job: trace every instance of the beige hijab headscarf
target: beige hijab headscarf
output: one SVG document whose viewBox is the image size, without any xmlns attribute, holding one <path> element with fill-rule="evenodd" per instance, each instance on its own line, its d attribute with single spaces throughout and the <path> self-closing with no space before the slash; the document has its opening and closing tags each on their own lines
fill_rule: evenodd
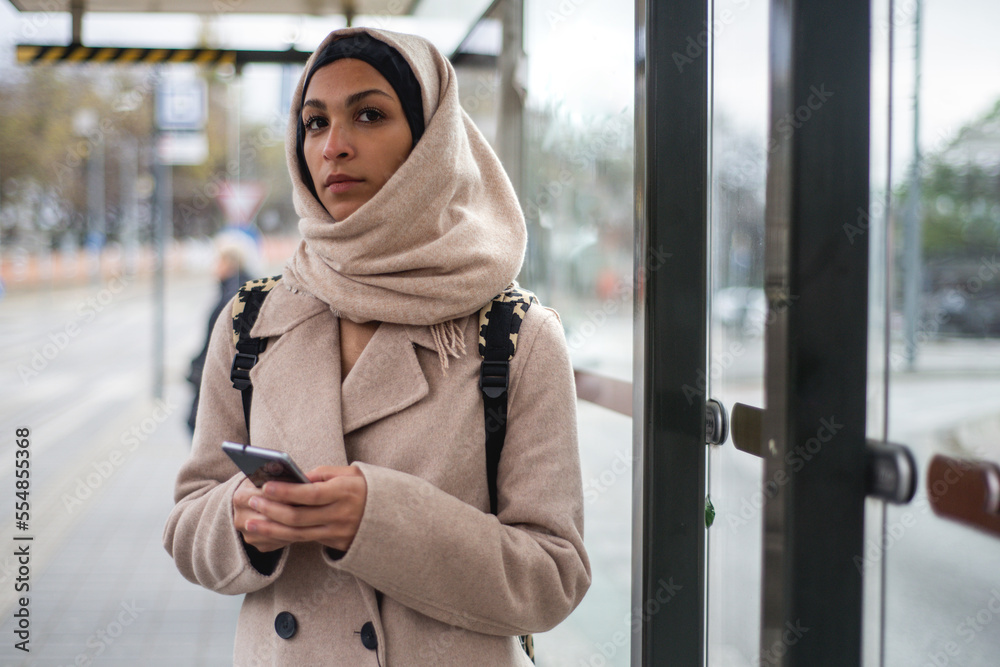
<svg viewBox="0 0 1000 667">
<path fill-rule="evenodd" d="M 377 321 L 431 326 L 443 366 L 447 367 L 447 356 L 464 354 L 464 344 L 454 320 L 476 312 L 512 282 L 521 268 L 526 244 L 526 226 L 516 195 L 496 155 L 460 105 L 455 70 L 433 45 L 419 37 L 366 28 L 350 28 L 331 32 L 310 58 L 294 93 L 286 140 L 286 154 L 303 241 L 286 266 L 284 278 L 290 288 L 303 290 L 327 303 L 338 315 L 356 322 Z M 421 87 L 425 130 L 407 159 L 374 197 L 342 221 L 335 221 L 304 184 L 309 175 L 300 173 L 296 153 L 296 128 L 304 79 L 316 57 L 332 39 L 363 32 L 395 48 L 408 63 Z"/>
</svg>

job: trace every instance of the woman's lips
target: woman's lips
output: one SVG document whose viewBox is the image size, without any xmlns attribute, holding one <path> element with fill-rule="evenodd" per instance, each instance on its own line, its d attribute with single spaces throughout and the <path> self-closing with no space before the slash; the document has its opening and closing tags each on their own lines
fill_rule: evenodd
<svg viewBox="0 0 1000 667">
<path fill-rule="evenodd" d="M 338 180 L 330 183 L 327 188 L 330 192 L 336 194 L 345 192 L 349 190 L 363 181 L 358 180 Z"/>
</svg>

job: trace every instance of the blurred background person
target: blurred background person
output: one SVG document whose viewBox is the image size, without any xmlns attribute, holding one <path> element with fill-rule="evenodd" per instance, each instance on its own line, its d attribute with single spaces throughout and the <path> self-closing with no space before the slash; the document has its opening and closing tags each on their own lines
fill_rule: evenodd
<svg viewBox="0 0 1000 667">
<path fill-rule="evenodd" d="M 190 432 L 194 433 L 200 392 L 201 378 L 213 325 L 227 304 L 245 282 L 260 277 L 260 253 L 256 239 L 249 233 L 239 229 L 230 228 L 220 231 L 214 242 L 216 254 L 215 275 L 219 282 L 219 296 L 208 318 L 205 340 L 200 352 L 191 361 L 189 372 L 186 378 L 193 386 L 194 394 L 187 422 Z"/>
</svg>

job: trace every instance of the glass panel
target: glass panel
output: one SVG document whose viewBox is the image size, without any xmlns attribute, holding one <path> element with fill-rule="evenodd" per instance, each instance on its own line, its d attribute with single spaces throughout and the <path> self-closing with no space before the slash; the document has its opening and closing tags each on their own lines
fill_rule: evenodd
<svg viewBox="0 0 1000 667">
<path fill-rule="evenodd" d="M 888 243 L 886 220 L 891 189 L 887 184 L 892 178 L 889 157 L 890 117 L 889 0 L 877 0 L 872 7 L 872 57 L 870 141 L 871 149 L 870 190 L 869 211 L 845 228 L 848 242 L 862 233 L 869 243 L 869 310 L 866 437 L 872 441 L 884 441 L 886 437 L 886 398 L 888 334 L 886 317 L 889 294 L 888 278 L 886 274 Z M 878 561 L 867 563 L 862 558 L 863 590 L 863 665 L 879 665 L 881 650 L 882 617 L 881 613 L 882 563 Z M 865 508 L 864 544 L 880 544 L 887 505 L 879 500 L 868 497 Z"/>
<path fill-rule="evenodd" d="M 1000 90 L 1000 48 L 991 29 L 1000 19 L 1000 6 L 989 2 L 929 0 L 922 5 L 902 1 L 875 22 L 876 32 L 893 33 L 891 97 L 883 95 L 882 104 L 892 101 L 891 136 L 873 134 L 875 159 L 883 179 L 881 199 L 889 201 L 889 210 L 871 218 L 890 221 L 872 228 L 889 239 L 887 261 L 872 263 L 873 281 L 888 285 L 890 302 L 872 322 L 872 329 L 889 327 L 888 345 L 876 366 L 887 366 L 885 429 L 869 428 L 869 434 L 885 433 L 889 440 L 909 446 L 916 458 L 921 477 L 915 500 L 908 506 L 871 507 L 867 519 L 878 524 L 884 511 L 881 540 L 867 540 L 863 562 L 868 570 L 880 568 L 883 579 L 881 655 L 866 649 L 870 665 L 991 665 L 1000 653 L 1000 594 L 995 568 L 1000 554 L 1000 537 L 936 516 L 931 504 L 955 500 L 976 473 L 957 462 L 941 480 L 929 485 L 927 472 L 935 455 L 1000 463 L 1000 265 L 996 264 L 1000 229 Z"/>
<path fill-rule="evenodd" d="M 764 335 L 766 307 L 764 292 L 764 201 L 768 135 L 768 3 L 751 3 L 744 0 L 718 0 L 714 3 L 713 50 L 712 174 L 710 284 L 711 297 L 710 344 L 708 370 L 709 397 L 719 400 L 731 412 L 736 402 L 763 408 Z M 762 485 L 763 459 L 735 449 L 732 440 L 709 451 L 709 494 L 717 516 L 708 531 L 708 665 L 741 666 L 759 663 L 762 518 L 766 487 Z M 686 58 L 703 57 L 698 36 L 690 40 Z M 704 377 L 696 388 L 704 388 Z"/>
<path fill-rule="evenodd" d="M 632 308 L 634 21 L 632 8 L 607 0 L 583 3 L 542 0 L 525 3 L 526 99 L 525 124 L 525 175 L 521 199 L 529 227 L 528 258 L 519 280 L 561 315 L 575 368 L 630 382 L 632 378 Z M 630 661 L 632 433 L 631 419 L 590 403 L 579 403 L 579 431 L 585 499 L 585 537 L 593 571 L 593 586 L 577 610 L 553 631 L 535 637 L 538 665 L 588 665 L 627 666 Z"/>
</svg>

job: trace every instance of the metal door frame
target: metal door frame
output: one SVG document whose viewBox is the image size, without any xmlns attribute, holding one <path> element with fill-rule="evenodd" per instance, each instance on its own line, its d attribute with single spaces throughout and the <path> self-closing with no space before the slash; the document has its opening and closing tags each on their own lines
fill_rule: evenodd
<svg viewBox="0 0 1000 667">
<path fill-rule="evenodd" d="M 707 367 L 708 130 L 709 54 L 706 49 L 675 62 L 674 53 L 685 54 L 688 39 L 705 33 L 708 16 L 708 0 L 636 0 L 635 197 L 635 313 L 633 454 L 633 522 L 632 665 L 702 665 L 705 657 L 705 492 L 706 484 L 705 395 L 689 401 L 682 387 L 695 386 Z"/>
<path fill-rule="evenodd" d="M 844 229 L 869 211 L 870 35 L 870 1 L 858 0 L 830 3 L 803 0 L 773 0 L 771 7 L 771 143 L 767 188 L 765 284 L 772 321 L 766 332 L 766 404 L 764 423 L 765 480 L 783 481 L 765 502 L 761 656 L 765 665 L 861 664 L 863 575 L 853 562 L 863 549 L 866 484 L 866 416 L 869 236 L 850 237 Z"/>
<path fill-rule="evenodd" d="M 865 449 L 868 292 L 868 236 L 849 237 L 843 230 L 869 211 L 870 1 L 831 3 L 802 0 L 771 0 L 771 135 L 768 151 L 766 282 L 769 310 L 766 340 L 766 401 L 762 439 L 766 479 L 775 481 L 776 493 L 767 495 L 764 515 L 761 665 L 861 664 L 862 579 L 852 559 L 862 553 L 866 483 Z M 632 665 L 703 665 L 706 657 L 704 500 L 706 488 L 705 397 L 690 403 L 681 388 L 694 385 L 707 369 L 707 263 L 709 178 L 710 6 L 709 0 L 636 0 L 635 215 L 636 314 L 634 383 L 633 616 Z M 686 50 L 706 35 L 701 53 Z"/>
</svg>

